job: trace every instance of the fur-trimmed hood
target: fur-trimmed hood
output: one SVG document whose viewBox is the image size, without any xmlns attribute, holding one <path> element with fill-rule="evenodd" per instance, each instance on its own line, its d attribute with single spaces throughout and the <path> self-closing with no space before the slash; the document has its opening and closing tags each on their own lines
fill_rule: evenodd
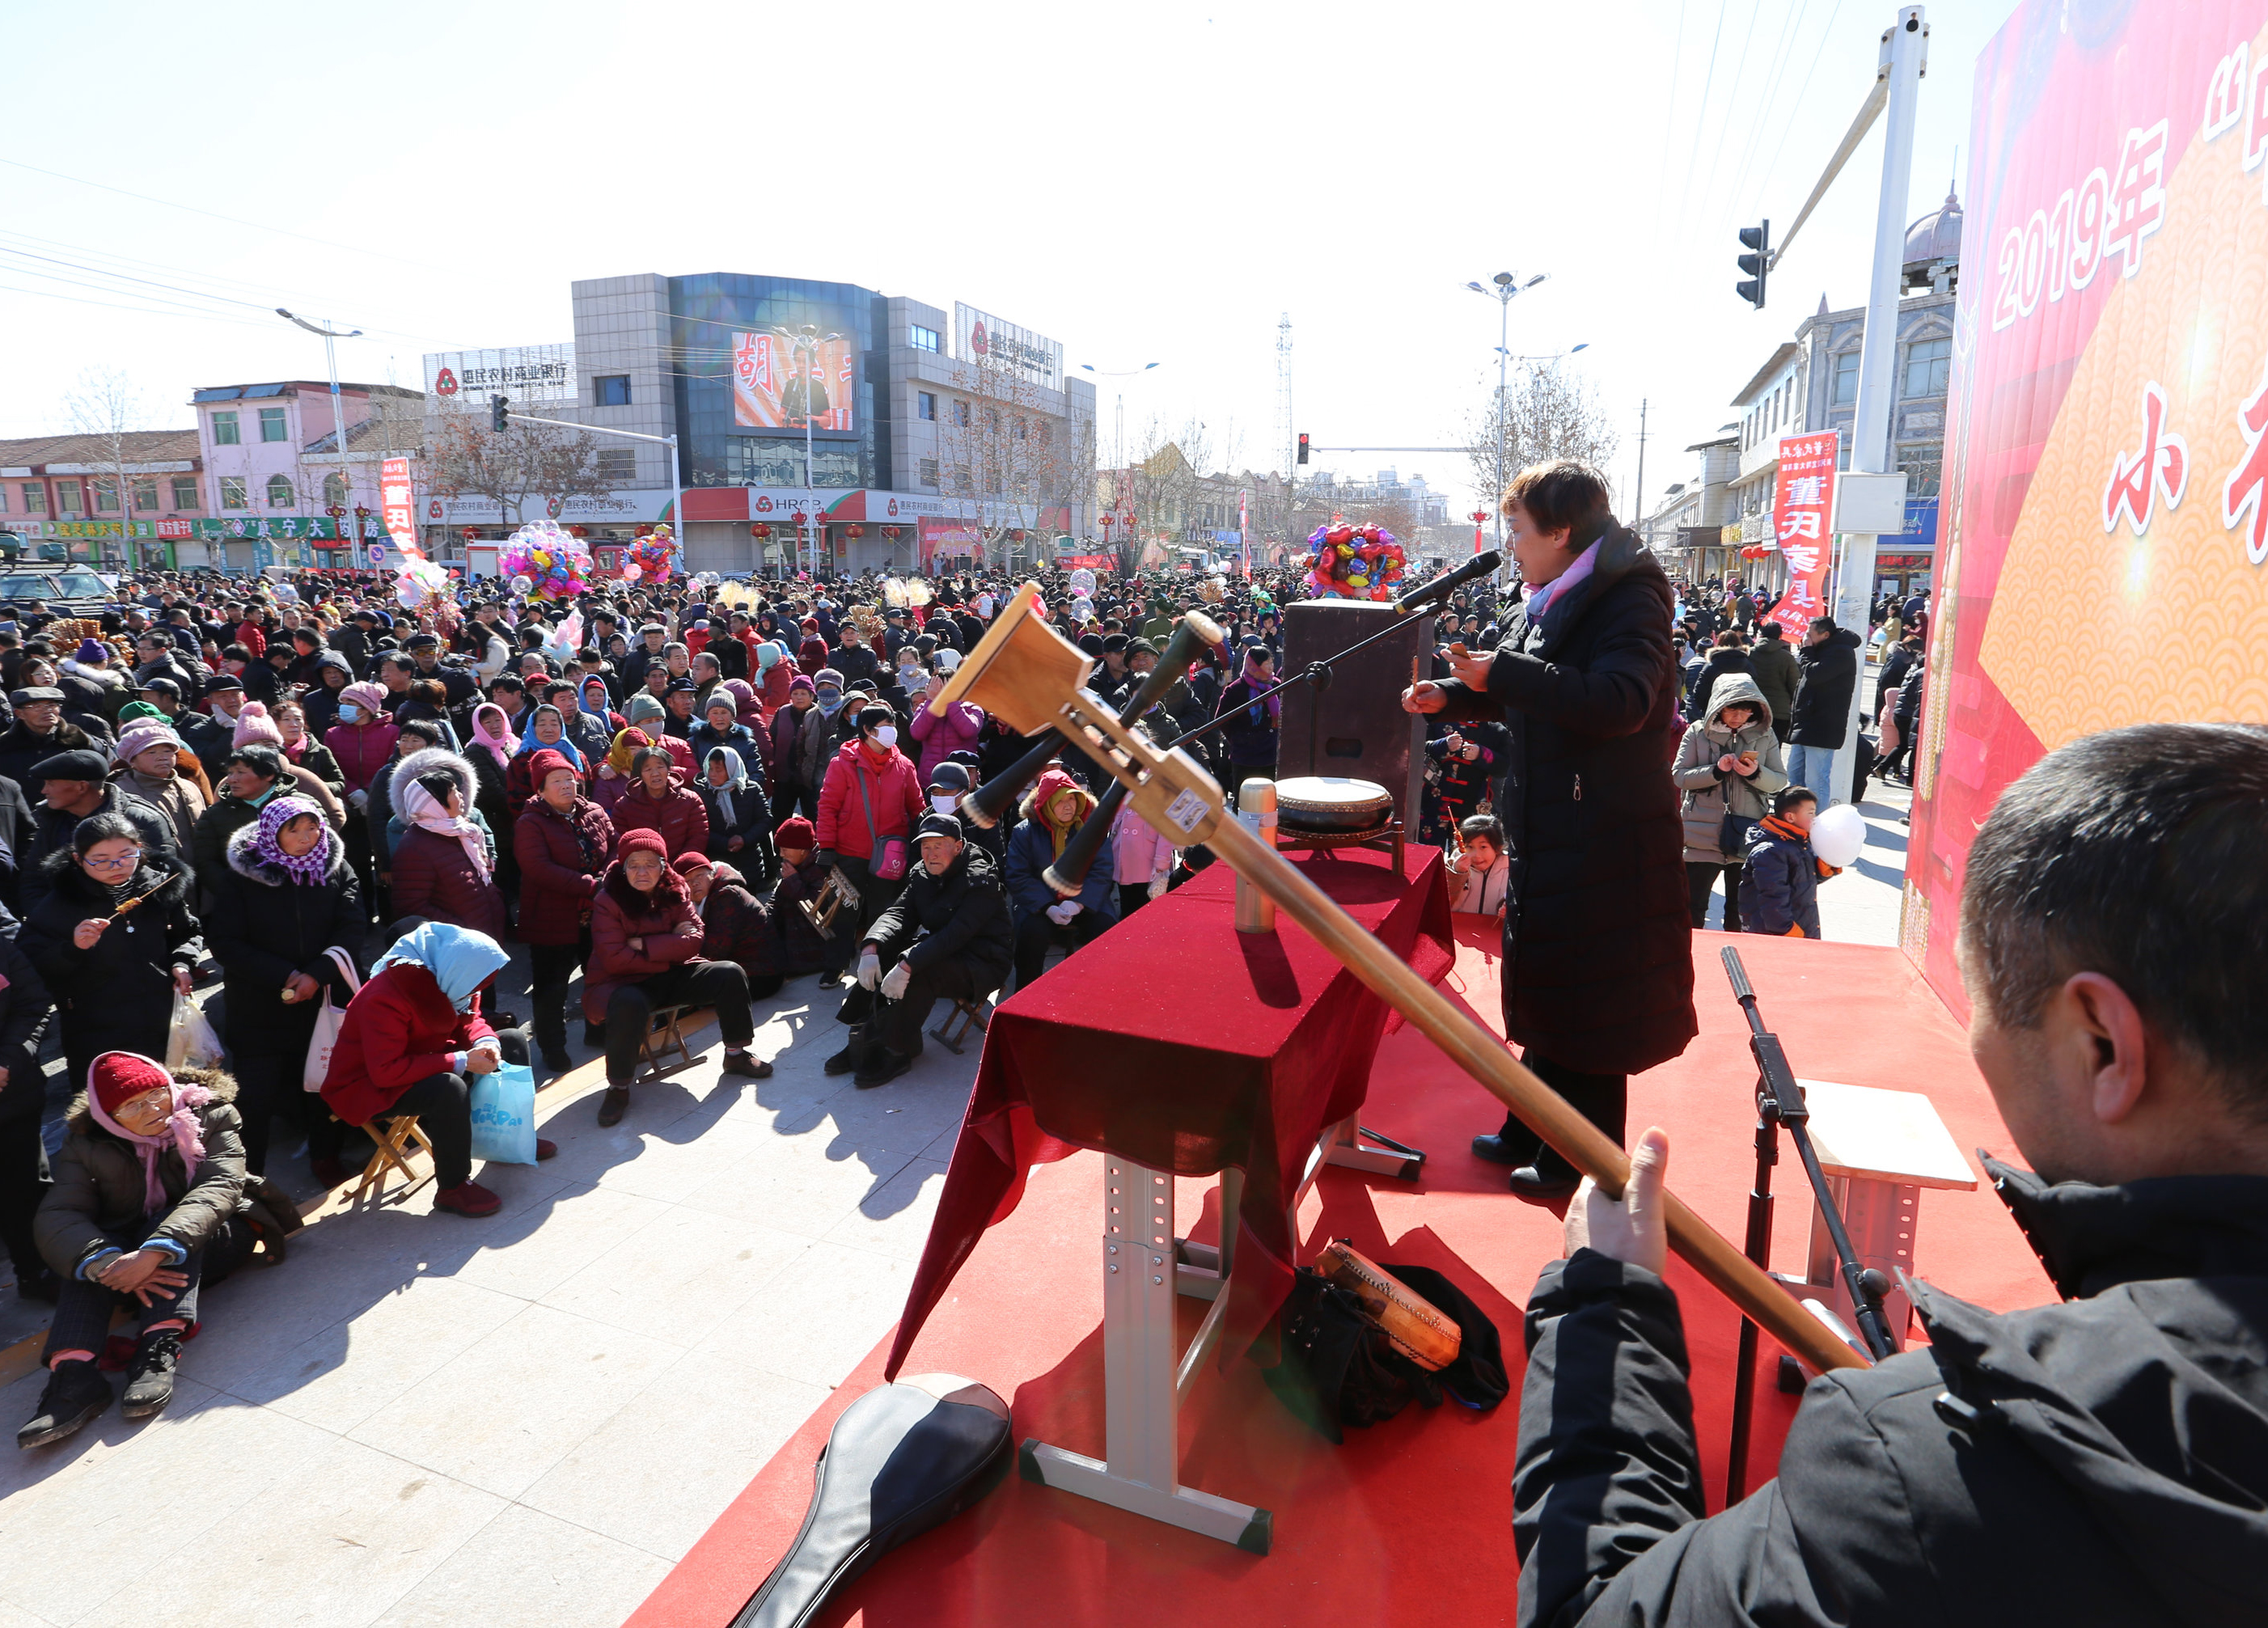
<svg viewBox="0 0 2268 1628">
<path fill-rule="evenodd" d="M 67 843 L 48 854 L 39 862 L 54 894 L 77 905 L 111 907 L 110 891 L 93 881 L 80 866 L 71 846 Z M 164 873 L 166 879 L 149 893 L 136 910 L 161 910 L 179 901 L 187 893 L 191 873 L 180 857 L 169 850 L 145 846 L 136 883 L 141 883 L 145 873 Z"/>
<path fill-rule="evenodd" d="M 260 821 L 256 817 L 232 834 L 226 845 L 226 860 L 231 871 L 249 880 L 272 888 L 282 888 L 293 880 L 283 868 L 261 858 L 256 851 Z M 326 825 L 325 829 L 329 861 L 322 880 L 327 885 L 338 885 L 350 872 L 343 842 Z"/>
<path fill-rule="evenodd" d="M 464 755 L 443 747 L 425 748 L 399 761 L 388 771 L 388 804 L 408 823 L 403 800 L 407 787 L 424 774 L 445 770 L 455 778 L 467 817 L 474 809 L 478 789 L 477 772 Z"/>
<path fill-rule="evenodd" d="M 234 1076 L 223 1071 L 184 1066 L 169 1071 L 175 1084 L 201 1086 L 213 1094 L 207 1109 L 234 1102 L 239 1090 Z M 74 1096 L 66 1115 L 67 1134 L 109 1134 L 96 1123 L 88 1108 L 86 1090 L 82 1087 Z"/>
</svg>

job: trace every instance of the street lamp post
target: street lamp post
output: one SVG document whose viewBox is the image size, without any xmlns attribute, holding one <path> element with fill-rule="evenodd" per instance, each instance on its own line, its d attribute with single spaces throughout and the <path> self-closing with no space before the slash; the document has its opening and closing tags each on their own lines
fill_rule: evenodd
<svg viewBox="0 0 2268 1628">
<path fill-rule="evenodd" d="M 1500 549 L 1503 544 L 1502 496 L 1506 483 L 1506 447 L 1507 401 L 1508 334 L 1508 309 L 1510 301 L 1518 294 L 1544 281 L 1549 274 L 1539 274 L 1521 284 L 1510 271 L 1502 271 L 1493 276 L 1494 291 L 1477 282 L 1468 282 L 1467 288 L 1498 299 L 1500 306 L 1499 381 L 1496 411 L 1497 424 L 1496 492 L 1489 507 L 1497 511 L 1497 541 Z"/>
<path fill-rule="evenodd" d="M 325 337 L 330 400 L 334 419 L 334 436 L 342 490 L 340 501 L 342 505 L 351 496 L 351 483 L 347 454 L 347 437 L 342 409 L 342 399 L 335 361 L 335 338 L 360 336 L 362 330 L 337 331 L 328 318 L 320 327 L 280 306 L 276 313 L 305 330 Z"/>
<path fill-rule="evenodd" d="M 1123 392 L 1121 387 L 1115 391 L 1115 432 L 1116 443 L 1113 500 L 1114 506 L 1122 516 L 1129 512 L 1122 505 L 1126 473 L 1123 454 Z M 1150 362 L 1138 368 L 1127 370 L 1101 370 L 1089 364 L 1080 364 L 1081 369 L 1095 376 L 1119 379 L 1139 376 L 1158 367 L 1160 363 Z M 1106 520 L 1106 547 L 1108 543 L 1108 524 Z M 1135 563 L 1139 567 L 1138 552 Z"/>
<path fill-rule="evenodd" d="M 773 335 L 791 342 L 806 384 L 803 408 L 806 447 L 806 470 L 807 534 L 811 572 L 817 578 L 820 546 L 814 474 L 814 445 L 812 401 L 812 382 L 819 347 L 842 338 L 838 332 L 821 336 L 815 325 L 806 323 L 794 329 L 775 326 Z"/>
</svg>

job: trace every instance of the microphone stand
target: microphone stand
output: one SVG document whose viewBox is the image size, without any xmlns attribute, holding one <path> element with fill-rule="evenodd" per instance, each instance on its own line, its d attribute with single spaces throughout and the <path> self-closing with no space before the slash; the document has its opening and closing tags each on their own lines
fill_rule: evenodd
<svg viewBox="0 0 2268 1628">
<path fill-rule="evenodd" d="M 1808 1109 L 1777 1035 L 1765 1027 L 1736 947 L 1725 946 L 1720 959 L 1751 1030 L 1750 1049 L 1759 1069 L 1756 1086 L 1756 1173 L 1749 1204 L 1743 1254 L 1760 1269 L 1767 1269 L 1774 1204 L 1771 1173 L 1778 1160 L 1778 1131 L 1785 1126 L 1804 1166 L 1821 1216 L 1826 1225 L 1864 1342 L 1877 1362 L 1896 1351 L 1880 1301 L 1890 1285 L 1878 1269 L 1860 1267 L 1808 1132 Z M 1727 1506 L 1744 1498 L 1753 1407 L 1758 1326 L 1744 1315 L 1740 1331 L 1727 1486 Z"/>
</svg>

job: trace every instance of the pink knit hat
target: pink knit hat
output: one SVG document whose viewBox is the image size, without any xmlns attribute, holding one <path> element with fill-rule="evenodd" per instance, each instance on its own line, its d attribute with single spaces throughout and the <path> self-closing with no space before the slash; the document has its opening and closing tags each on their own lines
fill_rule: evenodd
<svg viewBox="0 0 2268 1628">
<path fill-rule="evenodd" d="M 242 708 L 237 719 L 232 744 L 237 749 L 254 743 L 264 743 L 281 748 L 283 741 L 279 728 L 269 715 L 263 703 L 248 702 Z"/>
</svg>

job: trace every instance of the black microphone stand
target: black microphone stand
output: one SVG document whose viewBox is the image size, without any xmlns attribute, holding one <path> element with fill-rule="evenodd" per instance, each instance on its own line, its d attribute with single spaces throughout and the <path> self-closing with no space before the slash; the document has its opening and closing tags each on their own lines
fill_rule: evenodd
<svg viewBox="0 0 2268 1628">
<path fill-rule="evenodd" d="M 1720 954 L 1737 1002 L 1742 1006 L 1751 1032 L 1750 1049 L 1759 1069 L 1756 1087 L 1756 1172 L 1748 1209 L 1744 1255 L 1760 1268 L 1767 1269 L 1774 1206 L 1771 1173 L 1778 1160 L 1778 1131 L 1785 1126 L 1797 1150 L 1837 1255 L 1840 1274 L 1851 1297 L 1861 1337 L 1877 1362 L 1896 1350 L 1880 1302 L 1890 1285 L 1880 1270 L 1860 1267 L 1808 1132 L 1808 1109 L 1777 1035 L 1764 1026 L 1756 999 L 1736 948 L 1726 945 Z M 1727 1488 L 1727 1506 L 1744 1498 L 1753 1408 L 1758 1325 L 1743 1316 L 1739 1339 Z"/>
</svg>

